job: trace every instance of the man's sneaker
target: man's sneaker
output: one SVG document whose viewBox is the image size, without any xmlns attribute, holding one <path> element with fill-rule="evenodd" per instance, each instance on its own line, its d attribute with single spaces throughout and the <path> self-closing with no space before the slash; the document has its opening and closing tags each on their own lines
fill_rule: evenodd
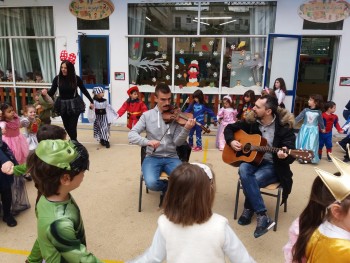
<svg viewBox="0 0 350 263">
<path fill-rule="evenodd" d="M 340 148 L 343 152 L 346 152 L 345 146 L 344 148 L 339 142 L 336 142 L 336 143 Z"/>
<path fill-rule="evenodd" d="M 330 162 L 332 162 L 332 160 L 328 153 L 327 154 L 327 160 Z"/>
<path fill-rule="evenodd" d="M 251 220 L 254 214 L 254 211 L 253 211 L 249 209 L 244 208 L 244 209 L 241 216 L 239 217 L 238 222 L 239 225 L 247 225 L 251 223 Z"/>
<path fill-rule="evenodd" d="M 275 222 L 270 219 L 267 215 L 258 215 L 257 218 L 257 226 L 254 232 L 254 237 L 257 238 L 263 235 L 269 231 L 275 224 Z"/>
</svg>

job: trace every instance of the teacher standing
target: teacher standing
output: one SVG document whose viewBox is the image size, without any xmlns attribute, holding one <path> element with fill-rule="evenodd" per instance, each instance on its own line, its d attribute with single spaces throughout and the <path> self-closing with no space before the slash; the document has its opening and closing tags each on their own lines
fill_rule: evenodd
<svg viewBox="0 0 350 263">
<path fill-rule="evenodd" d="M 64 127 L 68 134 L 71 140 L 77 140 L 77 124 L 79 117 L 81 113 L 85 112 L 85 105 L 79 97 L 78 91 L 78 87 L 83 94 L 87 97 L 90 102 L 90 108 L 93 109 L 94 105 L 93 100 L 85 87 L 81 78 L 76 75 L 74 65 L 75 60 L 75 56 L 69 56 L 67 60 L 63 60 L 60 67 L 60 71 L 58 75 L 53 79 L 51 89 L 47 92 L 52 98 L 56 92 L 58 87 L 59 92 L 59 96 L 56 100 L 55 105 L 55 110 L 56 114 L 60 115 L 62 119 Z M 43 95 L 48 91 L 43 90 Z"/>
</svg>

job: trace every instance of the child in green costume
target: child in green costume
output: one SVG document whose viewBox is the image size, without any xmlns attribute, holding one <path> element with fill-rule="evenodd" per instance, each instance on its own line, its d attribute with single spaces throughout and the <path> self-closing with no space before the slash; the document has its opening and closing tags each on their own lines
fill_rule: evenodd
<svg viewBox="0 0 350 263">
<path fill-rule="evenodd" d="M 35 151 L 28 157 L 27 168 L 42 195 L 39 200 L 36 206 L 37 226 L 38 236 L 31 253 L 26 261 L 32 263 L 32 262 L 41 263 L 44 259 L 46 263 L 67 262 L 85 262 L 97 263 L 102 262 L 91 253 L 87 251 L 86 244 L 84 227 L 79 208 L 70 193 L 74 189 L 78 188 L 83 179 L 85 171 L 89 169 L 89 155 L 85 147 L 76 141 L 52 140 L 43 140 L 38 145 Z"/>
</svg>

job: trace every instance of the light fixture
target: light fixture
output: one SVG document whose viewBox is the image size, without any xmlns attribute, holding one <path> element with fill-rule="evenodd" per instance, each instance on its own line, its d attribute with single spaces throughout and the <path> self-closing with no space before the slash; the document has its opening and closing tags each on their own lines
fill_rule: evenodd
<svg viewBox="0 0 350 263">
<path fill-rule="evenodd" d="M 150 21 L 152 20 L 150 18 L 146 16 L 145 18 Z"/>
<path fill-rule="evenodd" d="M 223 25 L 235 22 L 238 20 L 231 20 L 233 21 L 224 22 L 219 24 L 219 25 Z"/>
<path fill-rule="evenodd" d="M 226 19 L 232 19 L 232 17 L 200 17 L 201 20 L 211 20 Z M 195 19 L 198 19 L 196 16 Z"/>
<path fill-rule="evenodd" d="M 211 25 L 208 23 L 204 23 L 206 22 L 199 21 L 199 23 L 207 25 Z M 198 23 L 198 21 L 197 20 L 193 20 L 193 21 Z"/>
</svg>

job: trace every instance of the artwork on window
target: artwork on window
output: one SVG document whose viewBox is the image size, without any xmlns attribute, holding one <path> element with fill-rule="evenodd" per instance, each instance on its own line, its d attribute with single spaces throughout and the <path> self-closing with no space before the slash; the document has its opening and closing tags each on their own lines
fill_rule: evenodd
<svg viewBox="0 0 350 263">
<path fill-rule="evenodd" d="M 116 80 L 125 80 L 125 72 L 116 72 L 114 73 L 115 79 Z"/>
</svg>

